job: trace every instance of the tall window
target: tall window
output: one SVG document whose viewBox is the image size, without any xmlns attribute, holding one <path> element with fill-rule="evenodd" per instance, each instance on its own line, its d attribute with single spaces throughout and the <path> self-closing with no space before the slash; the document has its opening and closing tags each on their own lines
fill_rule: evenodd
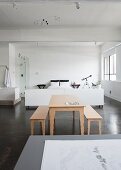
<svg viewBox="0 0 121 170">
<path fill-rule="evenodd" d="M 116 54 L 114 54 L 108 57 L 105 57 L 104 60 L 104 80 L 112 80 L 112 81 L 116 80 Z"/>
</svg>

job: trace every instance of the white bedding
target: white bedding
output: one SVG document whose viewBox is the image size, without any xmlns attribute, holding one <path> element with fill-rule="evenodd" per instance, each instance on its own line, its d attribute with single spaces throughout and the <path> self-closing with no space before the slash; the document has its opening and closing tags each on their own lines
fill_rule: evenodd
<svg viewBox="0 0 121 170">
<path fill-rule="evenodd" d="M 48 89 L 67 89 L 65 88 L 70 89 L 74 89 L 70 86 L 56 86 L 58 87 L 53 86 L 49 86 Z"/>
<path fill-rule="evenodd" d="M 67 88 L 71 88 L 72 90 L 71 84 L 70 86 L 70 82 L 59 82 L 61 83 L 57 82 L 51 82 L 50 87 L 49 85 L 48 89 L 62 89 L 63 87 L 63 89 Z"/>
<path fill-rule="evenodd" d="M 116 139 L 112 140 L 85 140 L 65 141 L 57 140 L 45 141 L 45 144 L 43 156 L 41 168 L 41 170 L 121 170 L 121 140 L 119 139 Z"/>
</svg>

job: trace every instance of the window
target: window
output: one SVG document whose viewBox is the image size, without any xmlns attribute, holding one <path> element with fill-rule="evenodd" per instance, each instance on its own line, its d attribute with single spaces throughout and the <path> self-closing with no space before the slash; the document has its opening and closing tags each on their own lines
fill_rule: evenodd
<svg viewBox="0 0 121 170">
<path fill-rule="evenodd" d="M 112 81 L 116 80 L 116 54 L 112 55 L 108 57 L 105 57 L 104 60 L 104 80 L 112 80 Z"/>
</svg>

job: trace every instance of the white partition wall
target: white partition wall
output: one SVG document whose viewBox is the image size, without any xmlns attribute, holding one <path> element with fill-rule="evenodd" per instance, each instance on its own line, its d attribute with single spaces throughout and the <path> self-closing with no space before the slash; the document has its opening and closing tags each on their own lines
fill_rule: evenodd
<svg viewBox="0 0 121 170">
<path fill-rule="evenodd" d="M 88 105 L 104 105 L 104 90 L 102 89 L 29 89 L 25 91 L 25 106 L 34 106 L 45 105 L 49 105 L 49 102 L 52 95 L 70 95 L 78 97 L 83 104 Z"/>
</svg>

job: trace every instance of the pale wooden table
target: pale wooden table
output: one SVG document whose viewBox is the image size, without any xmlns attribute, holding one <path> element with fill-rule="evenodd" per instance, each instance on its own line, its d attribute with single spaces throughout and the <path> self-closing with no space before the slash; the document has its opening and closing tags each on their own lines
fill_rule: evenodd
<svg viewBox="0 0 121 170">
<path fill-rule="evenodd" d="M 69 95 L 53 95 L 50 100 L 49 106 L 49 110 L 50 126 L 50 135 L 53 135 L 54 133 L 54 123 L 55 115 L 56 111 L 79 111 L 80 115 L 80 124 L 81 122 L 80 126 L 81 134 L 84 135 L 84 106 L 85 108 L 84 104 L 81 103 L 79 99 L 73 96 Z M 70 101 L 72 103 L 76 102 L 79 104 L 72 105 L 71 103 L 70 105 Z"/>
</svg>

